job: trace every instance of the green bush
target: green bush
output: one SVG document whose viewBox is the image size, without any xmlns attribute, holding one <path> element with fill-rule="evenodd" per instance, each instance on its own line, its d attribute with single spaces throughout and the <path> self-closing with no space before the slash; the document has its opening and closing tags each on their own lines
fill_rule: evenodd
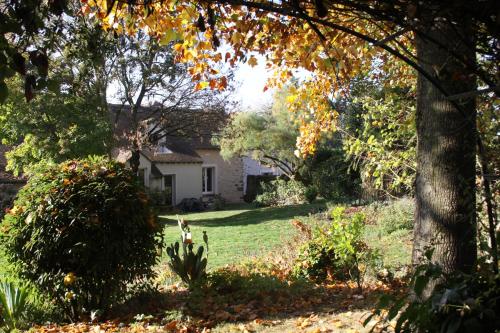
<svg viewBox="0 0 500 333">
<path fill-rule="evenodd" d="M 376 213 L 377 225 L 379 225 L 383 234 L 389 234 L 399 230 L 412 230 L 413 226 L 415 205 L 414 204 L 414 200 L 410 198 L 402 198 L 388 203 L 379 208 Z"/>
<path fill-rule="evenodd" d="M 329 278 L 333 278 L 334 273 L 337 269 L 337 263 L 334 250 L 329 246 L 324 246 L 320 240 L 315 238 L 300 247 L 297 261 L 294 266 L 293 271 L 293 275 L 298 278 L 305 278 L 317 282 L 323 282 Z"/>
<path fill-rule="evenodd" d="M 153 276 L 152 267 L 157 261 L 159 250 L 162 244 L 161 231 L 149 204 L 148 198 L 136 182 L 133 173 L 121 164 L 100 158 L 92 158 L 84 160 L 74 160 L 51 166 L 33 176 L 19 193 L 13 208 L 2 222 L 2 236 L 7 256 L 21 277 L 28 280 L 52 297 L 72 320 L 84 313 L 99 309 L 106 310 L 122 295 L 127 285 L 139 279 Z"/>
<path fill-rule="evenodd" d="M 226 206 L 227 202 L 225 198 L 220 195 L 215 195 L 214 198 L 213 205 L 213 209 L 217 211 L 219 210 L 223 210 Z"/>
<path fill-rule="evenodd" d="M 4 327 L 8 332 L 19 329 L 22 321 L 26 316 L 28 292 L 25 288 L 17 286 L 10 282 L 0 282 L 0 327 Z"/>
<path fill-rule="evenodd" d="M 304 194 L 306 199 L 308 203 L 311 203 L 315 201 L 318 195 L 318 191 L 316 187 L 317 186 L 308 186 L 306 189 Z"/>
<path fill-rule="evenodd" d="M 206 272 L 208 253 L 208 237 L 205 231 L 203 233 L 204 242 L 207 247 L 207 250 L 204 257 L 204 246 L 199 246 L 195 254 L 193 250 L 193 243 L 190 229 L 187 223 L 182 219 L 178 219 L 178 224 L 181 230 L 182 252 L 181 256 L 179 252 L 180 246 L 178 241 L 166 248 L 166 251 L 169 258 L 169 267 L 180 277 L 183 282 L 187 284 L 190 290 L 191 290 L 200 285 L 206 277 Z"/>
<path fill-rule="evenodd" d="M 345 207 L 339 206 L 334 208 L 331 214 L 333 222 L 326 228 L 317 228 L 314 233 L 313 238 L 302 246 L 299 251 L 299 255 L 294 270 L 295 276 L 311 279 L 317 282 L 321 282 L 326 279 L 353 280 L 357 283 L 359 289 L 361 289 L 365 275 L 369 269 L 374 269 L 380 262 L 380 255 L 375 251 L 369 248 L 362 239 L 365 220 L 364 214 L 358 212 L 347 215 Z"/>
<path fill-rule="evenodd" d="M 345 202 L 346 200 L 357 196 L 360 190 L 360 185 L 361 181 L 358 172 L 350 168 L 350 163 L 346 161 L 346 157 L 342 149 L 322 149 L 316 154 L 308 168 L 308 177 L 312 185 L 316 187 L 320 196 L 328 200 Z"/>
<path fill-rule="evenodd" d="M 275 179 L 277 180 L 262 184 L 262 193 L 257 196 L 254 202 L 258 206 L 283 206 L 301 204 L 305 203 L 307 201 L 305 195 L 306 189 L 303 184 L 295 180 Z"/>
</svg>

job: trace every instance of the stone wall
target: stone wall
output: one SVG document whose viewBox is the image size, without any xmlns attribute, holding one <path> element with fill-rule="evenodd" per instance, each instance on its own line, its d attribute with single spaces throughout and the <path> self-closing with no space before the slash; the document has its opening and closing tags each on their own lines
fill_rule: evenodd
<svg viewBox="0 0 500 333">
<path fill-rule="evenodd" d="M 243 201 L 243 163 L 241 158 L 233 158 L 228 161 L 224 161 L 220 154 L 219 150 L 215 149 L 199 149 L 195 151 L 203 160 L 203 166 L 215 166 L 216 179 L 215 190 L 215 194 L 218 194 L 228 201 L 234 203 Z"/>
</svg>

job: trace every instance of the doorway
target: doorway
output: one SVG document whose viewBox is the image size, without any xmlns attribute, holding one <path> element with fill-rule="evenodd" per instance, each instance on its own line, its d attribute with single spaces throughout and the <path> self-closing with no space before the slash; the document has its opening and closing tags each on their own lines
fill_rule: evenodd
<svg viewBox="0 0 500 333">
<path fill-rule="evenodd" d="M 175 175 L 163 175 L 164 181 L 163 180 L 164 185 L 164 200 L 166 205 L 169 205 L 174 206 L 175 204 Z"/>
</svg>

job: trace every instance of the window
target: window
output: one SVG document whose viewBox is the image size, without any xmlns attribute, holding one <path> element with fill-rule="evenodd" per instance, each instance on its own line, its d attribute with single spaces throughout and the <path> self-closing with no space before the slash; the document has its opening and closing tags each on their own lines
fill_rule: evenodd
<svg viewBox="0 0 500 333">
<path fill-rule="evenodd" d="M 203 167 L 202 170 L 202 192 L 205 194 L 210 194 L 214 193 L 215 175 L 215 167 Z"/>
</svg>

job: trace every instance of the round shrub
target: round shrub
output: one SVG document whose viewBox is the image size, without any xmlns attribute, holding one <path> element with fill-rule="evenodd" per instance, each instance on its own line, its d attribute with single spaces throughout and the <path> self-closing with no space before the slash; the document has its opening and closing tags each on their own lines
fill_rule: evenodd
<svg viewBox="0 0 500 333">
<path fill-rule="evenodd" d="M 310 279 L 316 282 L 322 282 L 327 279 L 333 279 L 342 281 L 347 280 L 351 280 L 356 282 L 361 291 L 363 282 L 366 273 L 368 269 L 373 269 L 380 265 L 380 256 L 377 252 L 369 248 L 363 239 L 364 226 L 366 218 L 364 214 L 359 212 L 351 213 L 347 211 L 346 207 L 338 206 L 331 211 L 332 223 L 328 226 L 319 226 L 314 231 L 313 237 L 299 249 L 299 254 L 293 272 L 296 277 Z"/>
<path fill-rule="evenodd" d="M 15 265 L 21 277 L 33 282 L 62 306 L 68 316 L 75 320 L 83 313 L 95 310 L 106 310 L 124 294 L 127 284 L 153 276 L 152 266 L 156 263 L 162 242 L 161 232 L 146 195 L 131 171 L 119 163 L 101 158 L 91 158 L 83 160 L 68 161 L 58 165 L 46 167 L 28 180 L 27 184 L 19 193 L 13 207 L 2 222 L 2 236 L 9 260 Z"/>
<path fill-rule="evenodd" d="M 295 180 L 276 179 L 268 183 L 264 183 L 262 186 L 262 193 L 257 196 L 254 202 L 258 206 L 282 206 L 302 204 L 306 202 L 305 193 L 306 189 L 303 184 Z"/>
<path fill-rule="evenodd" d="M 333 276 L 333 273 L 338 271 L 338 265 L 335 254 L 335 251 L 327 246 L 317 239 L 312 239 L 300 247 L 298 257 L 293 269 L 293 275 L 298 278 L 303 278 L 317 282 L 322 282 Z"/>
</svg>

